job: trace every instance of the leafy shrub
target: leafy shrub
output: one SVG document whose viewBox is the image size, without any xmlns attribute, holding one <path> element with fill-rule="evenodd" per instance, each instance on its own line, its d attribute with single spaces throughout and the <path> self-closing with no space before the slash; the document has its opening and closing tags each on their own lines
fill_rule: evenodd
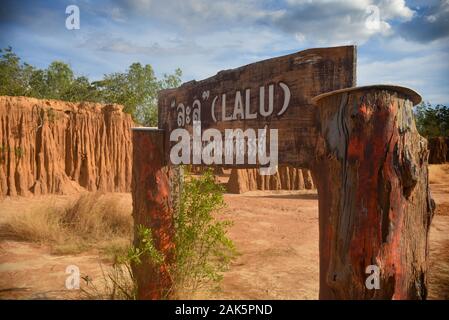
<svg viewBox="0 0 449 320">
<path fill-rule="evenodd" d="M 236 253 L 235 245 L 227 236 L 227 231 L 232 222 L 218 219 L 213 215 L 225 206 L 223 198 L 223 188 L 215 182 L 214 177 L 209 170 L 199 178 L 195 178 L 189 175 L 185 176 L 180 195 L 179 207 L 174 217 L 175 227 L 175 256 L 174 263 L 169 266 L 169 271 L 173 280 L 173 286 L 165 298 L 186 298 L 201 288 L 206 289 L 218 288 L 219 284 L 223 277 L 222 273 L 226 270 Z M 158 265 L 164 262 L 164 256 L 155 248 L 152 231 L 144 226 L 138 226 L 138 233 L 139 245 L 131 248 L 126 256 L 119 257 L 114 267 L 114 271 L 107 276 L 109 280 L 113 279 L 112 284 L 124 281 L 113 277 L 124 270 L 131 271 L 130 264 L 135 263 L 141 263 L 143 255 L 151 264 Z M 132 273 L 127 273 L 128 285 L 120 287 L 133 288 L 128 292 L 122 293 L 121 296 L 136 298 L 136 284 Z M 112 285 L 112 293 L 120 291 L 119 287 Z"/>
<path fill-rule="evenodd" d="M 236 252 L 234 244 L 227 236 L 227 231 L 232 222 L 225 220 L 220 221 L 214 217 L 213 213 L 224 208 L 223 187 L 215 183 L 215 179 L 211 171 L 206 171 L 201 177 L 197 179 L 187 175 L 182 189 L 179 211 L 175 219 L 175 229 L 176 261 L 173 272 L 176 287 L 175 291 L 180 294 L 188 294 L 212 284 L 218 284 L 222 279 L 222 272 L 227 269 Z"/>
</svg>

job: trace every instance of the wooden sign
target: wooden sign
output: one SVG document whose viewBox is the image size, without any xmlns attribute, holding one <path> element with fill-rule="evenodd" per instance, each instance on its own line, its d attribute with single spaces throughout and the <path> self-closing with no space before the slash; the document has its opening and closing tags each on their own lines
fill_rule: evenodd
<svg viewBox="0 0 449 320">
<path fill-rule="evenodd" d="M 419 135 L 414 122 L 413 106 L 421 101 L 420 95 L 410 89 L 397 86 L 379 85 L 355 87 L 355 47 L 339 47 L 322 49 L 314 49 L 256 63 L 233 70 L 219 72 L 216 76 L 199 82 L 189 82 L 176 89 L 161 91 L 159 97 L 159 129 L 139 128 L 133 131 L 133 216 L 136 224 L 143 224 L 153 230 L 156 247 L 165 255 L 164 265 L 157 268 L 148 262 L 135 267 L 139 298 L 161 299 L 173 288 L 167 271 L 173 258 L 174 239 L 173 218 L 176 208 L 172 205 L 180 190 L 173 189 L 179 178 L 176 164 L 181 163 L 214 165 L 241 168 L 257 166 L 271 174 L 276 164 L 286 164 L 310 169 L 318 191 L 319 209 L 320 299 L 425 299 L 427 294 L 428 238 L 434 207 L 429 190 L 427 160 L 427 141 Z M 135 242 L 141 241 L 135 232 Z"/>
<path fill-rule="evenodd" d="M 299 166 L 304 166 L 310 162 L 317 133 L 314 108 L 312 98 L 320 94 L 334 90 L 356 86 L 356 48 L 351 46 L 311 49 L 280 57 L 254 63 L 236 69 L 221 71 L 212 77 L 201 81 L 191 81 L 175 89 L 164 90 L 159 93 L 159 128 L 166 131 L 166 149 L 171 150 L 181 139 L 172 133 L 177 129 L 184 129 L 189 132 L 191 153 L 184 158 L 191 164 L 221 165 L 228 167 L 252 167 L 265 164 L 251 152 L 250 144 L 254 143 L 254 150 L 259 151 L 261 136 L 265 133 L 266 154 L 277 151 L 278 163 Z M 204 161 L 200 149 L 206 147 L 210 136 L 208 129 L 217 129 L 223 138 L 219 145 L 224 150 L 220 156 L 222 161 Z M 235 155 L 237 147 L 229 152 L 227 143 L 239 134 L 243 134 L 246 142 L 243 161 Z M 277 150 L 269 146 L 277 134 Z M 193 127 L 196 122 L 198 128 L 195 133 Z"/>
</svg>

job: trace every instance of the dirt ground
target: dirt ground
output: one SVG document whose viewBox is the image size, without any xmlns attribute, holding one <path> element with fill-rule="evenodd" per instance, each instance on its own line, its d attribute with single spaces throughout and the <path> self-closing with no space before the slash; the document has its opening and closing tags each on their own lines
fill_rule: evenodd
<svg viewBox="0 0 449 320">
<path fill-rule="evenodd" d="M 299 191 L 261 192 L 257 191 L 239 195 L 225 194 L 225 200 L 229 207 L 222 213 L 222 217 L 235 221 L 229 233 L 238 248 L 239 255 L 225 274 L 220 292 L 200 292 L 193 298 L 216 299 L 318 299 L 318 203 L 316 191 Z M 102 259 L 96 250 L 81 254 L 60 256 L 52 255 L 48 247 L 30 243 L 1 240 L 0 245 L 0 299 L 71 299 L 81 297 L 79 290 L 67 290 L 65 286 L 67 265 L 78 265 L 82 277 L 88 276 L 94 280 L 102 277 L 102 269 L 107 268 L 109 262 Z M 431 227 L 430 242 L 429 299 L 449 299 L 449 165 L 431 166 L 431 179 L 432 195 L 437 205 L 437 211 Z M 20 211 L 29 210 L 50 198 L 54 205 L 61 205 L 70 200 L 71 196 L 49 196 L 29 198 L 8 198 L 0 202 L 0 222 L 9 215 Z M 129 194 L 117 194 L 127 205 L 131 206 L 131 198 Z"/>
</svg>

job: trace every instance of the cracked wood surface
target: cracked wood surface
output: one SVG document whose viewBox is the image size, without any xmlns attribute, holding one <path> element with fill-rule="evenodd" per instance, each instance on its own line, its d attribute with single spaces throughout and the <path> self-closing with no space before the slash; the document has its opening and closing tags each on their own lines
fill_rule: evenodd
<svg viewBox="0 0 449 320">
<path fill-rule="evenodd" d="M 312 168 L 312 173 L 319 193 L 320 247 L 320 299 L 425 299 L 427 295 L 427 276 L 428 234 L 434 206 L 429 192 L 427 159 L 428 159 L 427 141 L 417 133 L 412 111 L 413 103 L 417 98 L 413 92 L 403 93 L 395 87 L 376 87 L 358 88 L 327 95 L 317 101 L 318 109 L 317 120 L 321 126 L 320 140 L 316 152 L 317 159 Z M 378 265 L 380 272 L 380 290 L 370 290 L 364 285 L 368 275 L 365 268 L 370 265 Z"/>
</svg>

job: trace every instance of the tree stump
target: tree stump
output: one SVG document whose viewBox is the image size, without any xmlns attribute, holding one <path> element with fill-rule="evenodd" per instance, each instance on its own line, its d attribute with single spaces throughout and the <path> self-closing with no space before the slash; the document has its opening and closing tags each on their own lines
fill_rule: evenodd
<svg viewBox="0 0 449 320">
<path fill-rule="evenodd" d="M 429 191 L 427 162 L 428 158 L 427 141 L 419 135 L 416 129 L 412 110 L 413 104 L 419 103 L 420 97 L 414 91 L 403 88 L 388 86 L 372 86 L 339 90 L 318 96 L 314 100 L 317 106 L 316 118 L 319 135 L 312 171 L 319 195 L 320 265 L 320 299 L 425 299 L 427 294 L 427 280 L 428 234 L 434 207 Z M 367 288 L 367 279 L 372 273 L 370 265 L 379 270 L 378 289 Z"/>
<path fill-rule="evenodd" d="M 138 285 L 137 299 L 160 299 L 169 298 L 172 292 L 172 281 L 169 271 L 174 258 L 174 234 L 173 215 L 176 204 L 173 198 L 174 185 L 179 186 L 179 182 L 173 181 L 179 178 L 179 172 L 165 162 L 164 134 L 163 130 L 145 128 L 134 128 L 133 133 L 133 165 L 132 190 L 134 229 L 134 245 L 139 247 L 140 237 L 137 226 L 141 225 L 151 230 L 156 249 L 164 256 L 163 264 L 154 264 L 144 255 L 139 264 L 133 263 L 132 267 L 135 279 Z"/>
</svg>

